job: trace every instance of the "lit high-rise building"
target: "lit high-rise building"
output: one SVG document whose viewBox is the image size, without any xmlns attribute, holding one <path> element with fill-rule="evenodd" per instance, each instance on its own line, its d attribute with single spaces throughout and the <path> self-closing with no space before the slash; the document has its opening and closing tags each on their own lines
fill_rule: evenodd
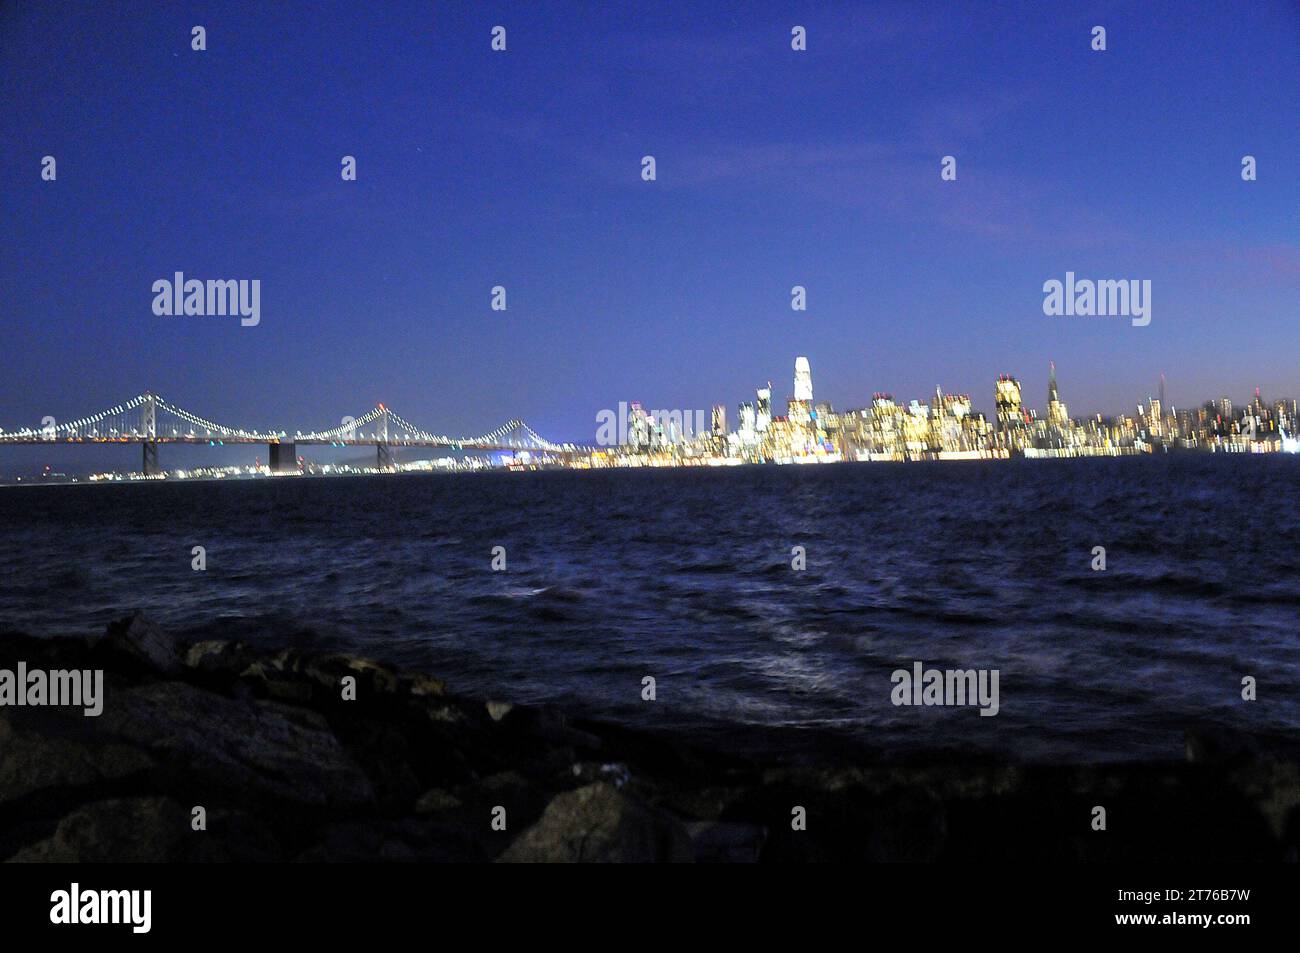
<svg viewBox="0 0 1300 953">
<path fill-rule="evenodd" d="M 892 395 L 885 393 L 877 393 L 873 395 L 871 410 L 871 447 L 876 453 L 891 454 L 902 452 L 903 410 L 896 404 Z"/>
<path fill-rule="evenodd" d="M 1021 386 L 1020 382 L 1009 375 L 1002 375 L 997 380 L 995 390 L 995 404 L 999 426 L 1005 428 L 1017 425 L 1022 421 L 1022 415 Z"/>
<path fill-rule="evenodd" d="M 712 410 L 711 425 L 712 433 L 716 436 L 720 436 L 726 433 L 726 416 L 725 405 L 719 404 L 713 406 Z"/>
<path fill-rule="evenodd" d="M 969 441 L 965 435 L 967 425 L 965 421 L 971 415 L 972 409 L 971 401 L 968 395 L 943 394 L 937 386 L 932 407 L 930 423 L 932 448 L 944 451 L 954 451 L 968 449 Z"/>
<path fill-rule="evenodd" d="M 1068 426 L 1068 412 L 1065 404 L 1060 400 L 1057 385 L 1056 375 L 1054 362 L 1049 362 L 1048 424 L 1054 427 L 1061 428 Z"/>
<path fill-rule="evenodd" d="M 1154 436 L 1159 436 L 1163 434 L 1163 415 L 1162 402 L 1156 398 L 1149 398 L 1148 403 L 1147 428 L 1150 434 Z"/>
<path fill-rule="evenodd" d="M 632 448 L 644 450 L 649 448 L 651 443 L 651 422 L 649 416 L 644 410 L 640 403 L 634 401 L 629 405 L 627 427 L 627 442 Z"/>
<path fill-rule="evenodd" d="M 771 404 L 771 385 L 770 380 L 766 387 L 757 389 L 756 430 L 761 433 L 765 432 L 770 428 L 772 419 Z"/>
<path fill-rule="evenodd" d="M 1293 399 L 1279 400 L 1274 403 L 1273 410 L 1280 428 L 1289 434 L 1294 431 L 1297 417 L 1297 402 Z"/>
<path fill-rule="evenodd" d="M 902 425 L 904 448 L 911 453 L 921 453 L 928 449 L 928 442 L 930 427 L 930 407 L 921 401 L 915 399 L 910 401 L 902 418 Z"/>
<path fill-rule="evenodd" d="M 801 356 L 796 358 L 794 381 L 794 400 L 805 401 L 811 404 L 813 397 L 813 392 L 810 365 L 806 357 Z"/>
<path fill-rule="evenodd" d="M 742 402 L 738 408 L 738 434 L 741 444 L 747 448 L 751 447 L 758 441 L 755 429 L 756 417 L 754 404 L 750 402 Z"/>
<path fill-rule="evenodd" d="M 811 424 L 812 416 L 812 384 L 810 367 L 807 357 L 796 357 L 794 380 L 794 395 L 788 402 L 788 418 L 792 425 L 805 427 Z"/>
</svg>

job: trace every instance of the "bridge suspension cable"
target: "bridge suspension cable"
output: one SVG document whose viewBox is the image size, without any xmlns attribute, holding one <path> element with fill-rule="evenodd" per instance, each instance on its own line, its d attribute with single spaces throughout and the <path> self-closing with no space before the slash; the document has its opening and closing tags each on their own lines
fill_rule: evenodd
<svg viewBox="0 0 1300 953">
<path fill-rule="evenodd" d="M 158 395 L 146 392 L 107 410 L 60 424 L 14 430 L 0 429 L 0 442 L 27 442 L 32 443 L 86 440 L 101 441 L 123 440 L 141 442 L 186 438 L 215 440 L 226 439 L 249 442 L 318 442 L 353 441 L 389 443 L 415 443 L 457 448 L 507 448 L 561 452 L 587 449 L 573 444 L 558 444 L 544 438 L 523 421 L 516 418 L 489 432 L 474 436 L 457 437 L 432 433 L 416 426 L 392 410 L 380 405 L 355 419 L 347 419 L 337 427 L 309 432 L 280 430 L 262 431 L 220 424 L 171 403 Z M 157 412 L 163 412 L 194 428 L 183 434 L 172 428 L 170 435 L 157 418 Z M 383 433 L 358 438 L 358 429 L 383 418 Z M 387 426 L 391 422 L 402 432 L 394 435 Z M 152 405 L 152 428 L 145 422 Z M 118 426 L 103 426 L 108 421 Z"/>
</svg>

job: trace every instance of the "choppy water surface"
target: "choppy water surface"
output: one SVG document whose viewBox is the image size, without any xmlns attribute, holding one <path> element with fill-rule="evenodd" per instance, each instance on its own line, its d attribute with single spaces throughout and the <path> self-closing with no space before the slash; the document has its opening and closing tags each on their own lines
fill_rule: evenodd
<svg viewBox="0 0 1300 953">
<path fill-rule="evenodd" d="M 17 488 L 0 491 L 0 625 L 53 635 L 98 632 L 113 617 L 138 606 L 185 634 L 344 648 L 438 673 L 458 691 L 522 701 L 545 701 L 627 723 L 730 730 L 736 738 L 763 736 L 760 725 L 829 729 L 890 751 L 985 748 L 1023 759 L 1179 757 L 1184 726 L 1207 719 L 1300 738 L 1300 524 L 1296 504 L 1300 459 L 1183 457 L 1147 459 L 854 465 L 678 471 L 508 473 L 178 484 Z M 917 660 L 942 668 L 998 668 L 1001 713 L 981 719 L 975 709 L 894 707 L 889 674 Z M 1246 673 L 1259 679 L 1259 701 L 1240 701 L 1240 679 Z M 207 547 L 208 571 L 190 569 L 193 545 Z M 658 701 L 640 700 L 644 675 L 658 679 Z M 508 571 L 490 571 L 491 549 L 506 547 Z M 807 571 L 791 571 L 791 548 L 806 547 Z M 1091 571 L 1093 546 L 1106 547 L 1108 570 Z"/>
</svg>

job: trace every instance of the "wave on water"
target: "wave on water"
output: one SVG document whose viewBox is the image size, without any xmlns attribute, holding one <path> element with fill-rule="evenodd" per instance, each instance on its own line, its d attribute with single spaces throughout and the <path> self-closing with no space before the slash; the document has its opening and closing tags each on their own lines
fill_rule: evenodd
<svg viewBox="0 0 1300 953">
<path fill-rule="evenodd" d="M 1209 718 L 1250 731 L 1294 732 L 1300 724 L 1300 654 L 1294 650 L 1300 527 L 1296 507 L 1258 503 L 1292 498 L 1300 460 L 1174 457 L 1112 461 L 1024 461 L 984 467 L 842 465 L 813 468 L 724 468 L 696 473 L 531 473 L 442 479 L 433 495 L 421 479 L 162 484 L 131 492 L 44 487 L 0 497 L 6 536 L 0 547 L 0 626 L 59 635 L 99 632 L 107 620 L 139 607 L 185 636 L 347 650 L 430 670 L 460 692 L 549 703 L 625 723 L 744 735 L 752 747 L 794 728 L 839 733 L 847 743 L 896 752 L 960 749 L 1044 760 L 1181 757 L 1180 728 Z M 916 663 L 1000 671 L 1001 711 L 988 719 L 969 709 L 899 707 L 891 701 L 892 673 Z M 1242 674 L 1268 680 L 1269 704 L 1252 707 L 1239 697 Z M 375 512 L 401 513 L 382 538 L 375 533 Z M 207 570 L 191 569 L 191 546 L 207 546 Z M 654 705 L 640 695 L 647 675 L 657 680 Z M 491 555 L 501 545 L 509 568 L 494 572 Z M 1098 546 L 1105 548 L 1105 571 L 1092 568 Z M 803 547 L 806 569 L 794 568 L 795 546 Z"/>
</svg>

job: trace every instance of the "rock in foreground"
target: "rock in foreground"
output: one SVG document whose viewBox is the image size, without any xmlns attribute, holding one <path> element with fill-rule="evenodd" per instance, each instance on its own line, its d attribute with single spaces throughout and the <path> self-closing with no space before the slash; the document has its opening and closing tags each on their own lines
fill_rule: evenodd
<svg viewBox="0 0 1300 953">
<path fill-rule="evenodd" d="M 624 794 L 606 781 L 557 795 L 548 805 L 541 819 L 516 839 L 499 859 L 505 862 L 692 862 L 694 858 L 691 841 L 679 821 Z"/>
<path fill-rule="evenodd" d="M 760 763 L 685 743 L 678 737 L 569 718 L 563 711 L 455 696 L 434 678 L 346 655 L 297 651 L 259 652 L 239 642 L 181 643 L 138 615 L 114 623 L 104 638 L 52 640 L 0 635 L 0 668 L 104 670 L 103 712 L 92 718 L 76 707 L 0 706 L 0 857 L 12 861 L 353 861 L 474 862 L 1143 861 L 1272 861 L 1300 859 L 1300 764 L 1264 755 L 1253 745 L 1189 733 L 1189 762 L 1078 766 L 1017 765 L 976 761 L 894 764 L 829 749 L 819 766 Z M 1092 830 L 1092 808 L 1107 810 L 1107 831 Z"/>
</svg>

